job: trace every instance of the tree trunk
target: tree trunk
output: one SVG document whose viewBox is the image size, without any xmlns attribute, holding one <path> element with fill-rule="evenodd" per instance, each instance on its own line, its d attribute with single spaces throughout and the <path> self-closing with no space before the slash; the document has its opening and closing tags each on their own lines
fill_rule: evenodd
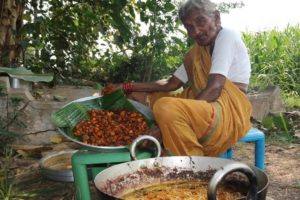
<svg viewBox="0 0 300 200">
<path fill-rule="evenodd" d="M 0 0 L 0 59 L 0 67 L 12 67 L 17 66 L 21 50 L 21 46 L 19 44 L 20 37 L 19 31 L 22 26 L 22 17 L 25 4 L 25 1 L 21 0 Z"/>
<path fill-rule="evenodd" d="M 154 61 L 153 55 L 149 55 L 148 57 L 147 55 L 145 61 L 144 74 L 142 78 L 142 81 L 144 82 L 148 82 L 152 79 L 151 78 L 153 67 L 153 59 Z"/>
</svg>

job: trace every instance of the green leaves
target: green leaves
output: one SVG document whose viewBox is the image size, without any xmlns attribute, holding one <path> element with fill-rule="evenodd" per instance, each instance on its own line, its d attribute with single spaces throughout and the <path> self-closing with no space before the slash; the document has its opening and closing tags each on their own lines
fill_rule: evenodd
<svg viewBox="0 0 300 200">
<path fill-rule="evenodd" d="M 222 12 L 225 13 L 229 13 L 230 10 L 236 8 L 240 8 L 244 6 L 244 4 L 241 0 L 241 2 L 236 2 L 228 3 L 222 2 L 217 5 L 218 9 Z"/>
<path fill-rule="evenodd" d="M 264 128 L 269 129 L 273 128 L 273 117 L 269 116 L 265 117 L 262 121 L 262 124 Z"/>
<path fill-rule="evenodd" d="M 75 102 L 66 106 L 62 109 L 59 110 L 51 115 L 51 121 L 58 127 L 70 127 L 73 129 L 78 122 L 85 119 L 88 119 L 88 115 L 87 108 L 83 105 L 79 103 Z"/>
<path fill-rule="evenodd" d="M 276 143 L 280 142 L 281 144 L 283 143 L 287 143 L 287 144 L 292 142 L 296 139 L 294 136 L 295 133 L 294 124 L 293 120 L 287 116 L 284 116 L 283 113 L 279 113 L 279 115 L 269 116 L 268 116 L 263 119 L 261 124 L 268 134 L 268 138 L 267 138 L 270 142 L 274 142 Z"/>
<path fill-rule="evenodd" d="M 187 48 L 186 35 L 179 27 L 176 3 L 172 0 L 157 1 L 147 0 L 110 0 L 100 1 L 86 0 L 82 1 L 74 0 L 54 0 L 44 1 L 28 0 L 24 14 L 25 23 L 21 33 L 24 40 L 19 43 L 24 51 L 24 66 L 37 72 L 52 72 L 54 76 L 54 81 L 59 83 L 74 78 L 86 78 L 99 82 L 118 82 L 132 80 L 139 81 L 160 79 L 162 75 L 171 74 L 176 66 L 181 63 L 184 52 Z M 235 3 L 226 7 L 238 7 Z"/>
<path fill-rule="evenodd" d="M 165 6 L 164 4 L 164 9 L 166 12 L 170 12 L 176 9 L 175 5 L 170 2 L 166 2 Z"/>
<path fill-rule="evenodd" d="M 286 117 L 281 113 L 277 116 L 268 116 L 263 119 L 262 122 L 263 127 L 267 129 L 271 129 L 273 128 L 278 129 L 283 131 L 287 134 L 292 131 L 293 127 L 292 121 Z"/>
</svg>

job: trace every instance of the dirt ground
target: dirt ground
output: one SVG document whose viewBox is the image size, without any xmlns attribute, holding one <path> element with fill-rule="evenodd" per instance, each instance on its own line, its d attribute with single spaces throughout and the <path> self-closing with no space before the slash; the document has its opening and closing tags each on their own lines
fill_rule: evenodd
<svg viewBox="0 0 300 200">
<path fill-rule="evenodd" d="M 282 147 L 273 145 L 267 143 L 266 145 L 265 162 L 266 166 L 265 173 L 268 175 L 270 184 L 268 188 L 268 198 L 276 200 L 300 200 L 300 144 L 292 144 L 286 147 Z M 234 155 L 234 159 L 244 162 L 248 164 L 253 164 L 253 145 L 249 144 L 238 144 L 235 151 Z"/>
<path fill-rule="evenodd" d="M 295 143 L 285 146 L 278 146 L 267 143 L 265 156 L 266 162 L 266 169 L 265 171 L 271 181 L 268 190 L 268 200 L 296 200 L 300 199 L 300 143 Z M 13 157 L 13 165 L 11 166 L 11 170 L 17 171 L 19 175 L 15 180 L 15 184 L 12 189 L 18 194 L 22 194 L 22 192 L 29 197 L 22 197 L 21 199 L 52 200 L 71 200 L 75 199 L 75 192 L 73 183 L 67 183 L 48 180 L 49 179 L 43 177 L 38 166 L 38 158 L 29 158 Z M 255 145 L 246 143 L 240 143 L 235 148 L 233 156 L 236 160 L 244 162 L 250 165 L 254 163 L 253 153 Z M 66 142 L 51 146 L 51 150 L 59 150 L 67 148 L 74 148 L 78 147 L 70 142 Z M 96 199 L 95 190 L 91 181 L 90 187 L 92 191 L 93 200 Z"/>
</svg>

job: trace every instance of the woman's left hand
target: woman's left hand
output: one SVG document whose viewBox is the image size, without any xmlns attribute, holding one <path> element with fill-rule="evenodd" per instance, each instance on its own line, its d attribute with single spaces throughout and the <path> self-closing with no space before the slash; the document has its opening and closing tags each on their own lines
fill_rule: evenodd
<svg viewBox="0 0 300 200">
<path fill-rule="evenodd" d="M 108 84 L 101 90 L 101 94 L 104 95 L 109 94 L 119 89 L 122 89 L 122 84 Z"/>
</svg>

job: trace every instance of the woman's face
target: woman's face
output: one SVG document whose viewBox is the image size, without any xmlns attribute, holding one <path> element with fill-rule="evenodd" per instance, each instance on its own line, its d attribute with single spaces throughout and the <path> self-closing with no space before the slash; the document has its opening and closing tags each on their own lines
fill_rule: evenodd
<svg viewBox="0 0 300 200">
<path fill-rule="evenodd" d="M 197 8 L 193 9 L 192 9 L 190 13 L 183 18 L 183 23 L 186 29 L 187 29 L 188 35 L 192 38 L 201 46 L 207 46 L 213 44 L 216 37 L 220 28 L 220 17 L 219 12 L 215 11 L 217 12 L 212 16 L 209 16 L 206 12 L 201 9 L 195 9 Z"/>
</svg>

